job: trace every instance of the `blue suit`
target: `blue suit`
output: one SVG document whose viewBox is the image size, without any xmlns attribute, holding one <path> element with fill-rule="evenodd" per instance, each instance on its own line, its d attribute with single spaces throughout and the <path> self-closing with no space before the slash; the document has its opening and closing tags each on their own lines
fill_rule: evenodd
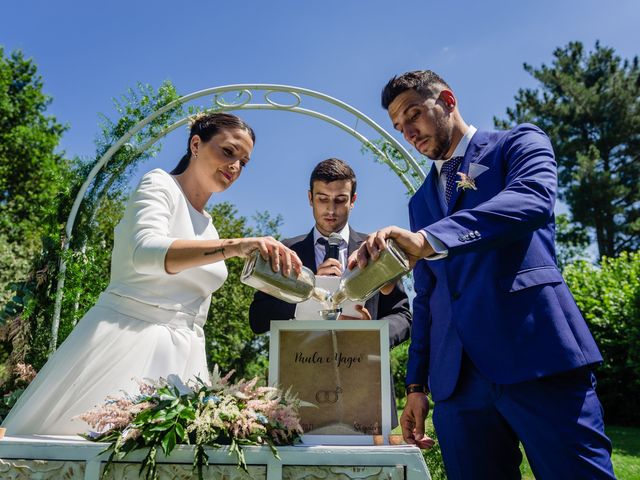
<svg viewBox="0 0 640 480">
<path fill-rule="evenodd" d="M 549 138 L 533 124 L 522 124 L 509 131 L 489 132 L 477 131 L 471 140 L 458 171 L 469 175 L 471 163 L 486 167 L 474 180 L 477 189 L 455 190 L 445 213 L 438 198 L 436 166 L 409 202 L 411 231 L 424 230 L 441 241 L 448 250 L 448 256 L 440 260 L 419 260 L 414 270 L 416 296 L 406 383 L 428 384 L 436 406 L 434 422 L 440 401 L 443 406 L 441 420 L 444 429 L 455 428 L 457 413 L 452 413 L 461 403 L 468 407 L 477 397 L 498 399 L 507 390 L 523 397 L 522 388 L 528 388 L 527 394 L 543 412 L 555 409 L 560 418 L 575 413 L 557 412 L 560 403 L 545 406 L 543 398 L 536 398 L 538 378 L 556 378 L 564 372 L 578 372 L 575 382 L 580 388 L 593 391 L 592 378 L 588 366 L 602 362 L 602 358 L 583 318 L 556 265 L 553 213 L 557 187 L 556 163 Z M 531 461 L 536 445 L 527 447 L 528 427 L 515 425 L 525 414 L 505 411 L 499 409 L 497 425 L 506 418 L 507 427 L 503 434 L 509 441 L 522 439 Z M 449 476 L 456 479 L 456 461 L 451 453 L 466 436 L 441 433 L 436 423 Z M 484 452 L 479 462 L 485 461 L 487 470 L 496 462 L 505 462 L 506 456 L 516 457 L 520 454 L 501 447 L 495 452 Z M 482 406 L 483 415 L 477 416 L 477 428 L 491 436 L 490 415 Z M 542 478 L 555 478 L 548 472 L 561 472 L 548 464 L 533 471 Z M 485 478 L 483 467 L 479 466 L 470 477 Z M 611 446 L 604 435 L 596 434 L 605 450 Z M 518 478 L 513 470 L 501 476 L 493 471 L 497 478 Z M 594 392 L 589 409 L 600 407 Z M 470 420 L 471 430 L 476 419 L 472 414 Z M 468 474 L 458 472 L 460 478 L 469 478 Z"/>
</svg>

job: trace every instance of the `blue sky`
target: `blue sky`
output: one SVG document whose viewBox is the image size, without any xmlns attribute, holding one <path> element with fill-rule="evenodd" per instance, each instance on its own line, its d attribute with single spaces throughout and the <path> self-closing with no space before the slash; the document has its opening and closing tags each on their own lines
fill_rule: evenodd
<svg viewBox="0 0 640 480">
<path fill-rule="evenodd" d="M 0 9 L 0 43 L 6 52 L 20 48 L 27 57 L 33 58 L 44 81 L 45 92 L 54 98 L 49 112 L 70 127 L 59 146 L 70 156 L 93 157 L 100 113 L 115 117 L 112 100 L 140 81 L 157 87 L 168 78 L 182 95 L 214 86 L 242 83 L 268 83 L 285 84 L 317 90 L 352 105 L 391 131 L 389 120 L 378 102 L 381 88 L 391 76 L 409 70 L 431 68 L 451 83 L 466 121 L 480 128 L 492 128 L 494 116 L 503 117 L 518 88 L 536 85 L 522 67 L 524 61 L 535 66 L 551 62 L 553 50 L 576 39 L 591 50 L 597 39 L 626 59 L 639 53 L 640 4 L 636 0 L 503 2 L 495 0 L 454 2 L 354 0 L 197 2 L 138 1 L 81 2 L 34 0 L 26 2 L 6 2 Z M 359 182 L 359 197 L 352 216 L 353 227 L 365 232 L 390 224 L 408 226 L 407 199 L 402 183 L 389 170 L 361 153 L 359 143 L 345 133 L 318 120 L 284 112 L 240 112 L 255 128 L 258 138 L 251 163 L 237 183 L 212 201 L 230 201 L 247 217 L 262 209 L 284 216 L 283 235 L 289 236 L 308 231 L 313 223 L 307 201 L 308 175 L 316 162 L 331 156 L 346 159 L 355 169 Z M 141 167 L 141 172 L 159 166 L 170 170 L 186 146 L 186 129 L 168 136 L 161 154 Z"/>
</svg>

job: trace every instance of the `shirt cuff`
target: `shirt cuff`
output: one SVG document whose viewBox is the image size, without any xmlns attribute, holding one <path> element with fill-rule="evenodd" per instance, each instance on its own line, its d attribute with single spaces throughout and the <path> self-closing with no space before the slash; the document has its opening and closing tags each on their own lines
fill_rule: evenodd
<svg viewBox="0 0 640 480">
<path fill-rule="evenodd" d="M 435 252 L 435 253 L 425 259 L 430 261 L 437 260 L 448 257 L 448 250 L 445 244 L 431 234 L 424 230 L 420 230 L 420 233 L 424 235 L 426 240 L 431 246 Z"/>
</svg>

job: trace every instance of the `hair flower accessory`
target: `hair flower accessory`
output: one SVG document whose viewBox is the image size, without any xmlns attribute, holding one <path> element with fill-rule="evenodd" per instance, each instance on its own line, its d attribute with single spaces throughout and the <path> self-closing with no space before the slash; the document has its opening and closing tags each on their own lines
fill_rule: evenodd
<svg viewBox="0 0 640 480">
<path fill-rule="evenodd" d="M 474 178 L 473 178 L 466 174 L 462 172 L 458 172 L 457 174 L 461 179 L 456 181 L 457 189 L 458 190 L 462 189 L 463 190 L 471 189 L 476 191 L 477 189 Z"/>
</svg>

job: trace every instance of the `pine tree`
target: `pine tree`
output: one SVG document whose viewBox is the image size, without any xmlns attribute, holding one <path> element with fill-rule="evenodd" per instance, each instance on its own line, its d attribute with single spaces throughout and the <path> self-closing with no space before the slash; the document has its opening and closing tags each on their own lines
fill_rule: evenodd
<svg viewBox="0 0 640 480">
<path fill-rule="evenodd" d="M 596 42 L 594 51 L 586 53 L 581 42 L 571 42 L 566 47 L 555 49 L 552 64 L 537 68 L 525 63 L 523 68 L 541 83 L 539 88 L 520 89 L 515 98 L 516 106 L 507 110 L 507 120 L 493 119 L 497 127 L 506 128 L 522 122 L 534 122 L 549 134 L 555 151 L 558 164 L 560 194 L 570 207 L 573 219 L 583 226 L 593 229 L 600 256 L 614 257 L 624 250 L 637 250 L 640 245 L 640 72 L 637 56 L 630 60 L 622 60 L 613 50 Z"/>
</svg>

